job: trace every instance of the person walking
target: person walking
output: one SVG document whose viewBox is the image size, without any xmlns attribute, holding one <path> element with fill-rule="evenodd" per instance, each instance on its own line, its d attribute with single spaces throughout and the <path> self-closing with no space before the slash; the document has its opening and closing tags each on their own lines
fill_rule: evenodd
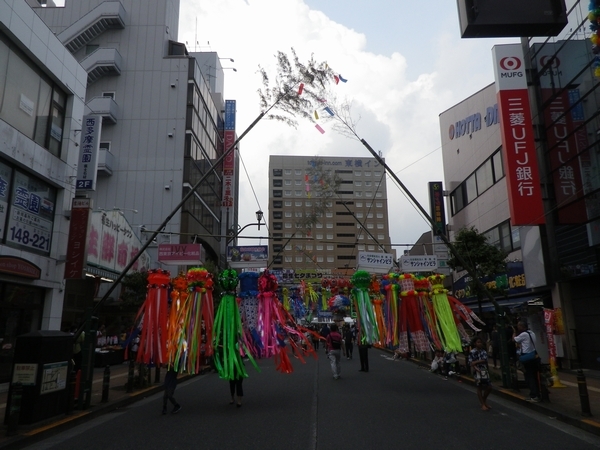
<svg viewBox="0 0 600 450">
<path fill-rule="evenodd" d="M 342 341 L 342 337 L 338 330 L 338 326 L 336 324 L 332 324 L 330 328 L 330 332 L 327 336 L 326 341 L 328 356 L 333 374 L 333 378 L 337 380 L 340 378 L 341 369 L 340 365 L 341 353 Z"/>
<path fill-rule="evenodd" d="M 170 366 L 165 376 L 164 383 L 163 405 L 162 412 L 163 416 L 167 414 L 167 402 L 170 401 L 173 406 L 172 414 L 177 414 L 181 410 L 181 406 L 174 397 L 174 393 L 177 386 L 177 377 L 178 373 Z"/>
<path fill-rule="evenodd" d="M 238 408 L 242 406 L 243 390 L 243 384 L 244 376 L 239 375 L 234 379 L 229 381 L 231 399 L 230 403 L 232 406 L 235 402 Z M 236 394 L 237 396 L 237 403 L 236 400 Z"/>
<path fill-rule="evenodd" d="M 540 396 L 539 374 L 540 370 L 540 358 L 536 356 L 528 360 L 523 360 L 523 356 L 529 353 L 536 352 L 536 335 L 529 329 L 526 321 L 519 321 L 517 325 L 517 331 L 513 336 L 513 340 L 519 348 L 519 359 L 524 366 L 525 374 L 525 378 L 530 390 L 530 397 L 525 400 L 537 403 L 541 401 Z"/>
<path fill-rule="evenodd" d="M 352 359 L 353 351 L 354 334 L 353 333 L 349 326 L 345 326 L 344 336 L 346 355 L 347 359 Z"/>
<path fill-rule="evenodd" d="M 369 372 L 368 349 L 372 346 L 367 343 L 362 336 L 361 330 L 357 335 L 357 343 L 358 349 L 361 368 L 359 371 L 362 372 Z"/>
<path fill-rule="evenodd" d="M 475 337 L 472 343 L 473 348 L 469 354 L 469 365 L 474 371 L 474 376 L 477 387 L 477 395 L 483 411 L 487 411 L 491 409 L 487 402 L 487 399 L 492 389 L 488 365 L 488 356 L 486 351 L 484 348 L 483 338 Z"/>
<path fill-rule="evenodd" d="M 323 324 L 323 325 L 319 333 L 324 340 L 326 340 L 331 330 L 330 329 L 327 324 Z M 325 349 L 325 353 L 327 354 L 328 353 L 328 349 L 326 344 L 324 345 Z"/>
</svg>

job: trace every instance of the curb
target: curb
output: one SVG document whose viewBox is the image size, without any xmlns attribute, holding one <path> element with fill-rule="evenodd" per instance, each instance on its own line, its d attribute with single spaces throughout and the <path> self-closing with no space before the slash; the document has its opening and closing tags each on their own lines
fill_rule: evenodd
<svg viewBox="0 0 600 450">
<path fill-rule="evenodd" d="M 495 387 L 491 393 L 497 395 L 505 399 L 518 403 L 522 406 L 534 411 L 538 412 L 567 424 L 581 429 L 597 436 L 600 436 L 600 424 L 585 418 L 578 418 L 547 407 L 541 403 L 535 403 L 527 402 L 524 396 L 512 390 L 501 387 Z M 462 382 L 475 386 L 475 381 L 470 377 L 459 375 L 456 378 Z M 411 358 L 406 360 L 423 367 L 430 367 L 427 362 L 415 358 Z M 390 352 L 386 348 L 381 350 Z"/>
<path fill-rule="evenodd" d="M 100 415 L 120 409 L 164 390 L 162 383 L 127 394 L 114 402 L 100 403 L 86 410 L 81 411 L 77 410 L 71 414 L 59 418 L 49 419 L 45 422 L 34 424 L 35 428 L 29 429 L 24 426 L 19 434 L 8 438 L 4 443 L 0 444 L 0 448 L 5 449 L 20 449 L 74 427 L 82 424 L 100 416 Z M 184 382 L 196 376 L 200 376 L 210 372 L 210 368 L 199 372 L 198 374 L 187 374 L 178 378 L 178 383 Z"/>
</svg>

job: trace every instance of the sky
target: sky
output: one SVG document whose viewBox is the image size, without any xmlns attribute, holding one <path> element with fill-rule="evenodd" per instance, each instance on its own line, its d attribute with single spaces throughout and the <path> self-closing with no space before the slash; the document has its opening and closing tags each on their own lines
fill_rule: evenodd
<svg viewBox="0 0 600 450">
<path fill-rule="evenodd" d="M 178 41 L 187 43 L 189 51 L 213 51 L 235 61 L 221 60 L 223 67 L 233 67 L 237 71 L 225 70 L 224 98 L 237 100 L 237 134 L 241 134 L 260 113 L 258 91 L 262 86 L 258 72 L 259 66 L 274 76 L 277 50 L 289 54 L 292 47 L 304 63 L 313 55 L 316 61 L 323 61 L 349 81 L 334 86 L 338 101 L 350 103 L 357 133 L 385 158 L 387 164 L 428 212 L 428 181 L 443 181 L 439 114 L 493 82 L 491 49 L 496 44 L 518 42 L 518 39 L 461 39 L 456 2 L 448 0 L 411 1 L 403 0 L 235 0 L 181 0 Z M 300 121 L 296 129 L 275 121 L 261 120 L 240 143 L 240 155 L 243 166 L 240 171 L 239 225 L 256 223 L 255 210 L 268 211 L 268 173 L 269 155 L 286 155 L 372 157 L 359 140 L 346 138 L 324 123 L 325 134 L 320 134 L 311 121 Z M 390 236 L 399 255 L 431 227 L 396 185 L 387 177 Z M 250 227 L 242 234 L 248 236 L 268 236 L 265 231 Z M 240 245 L 267 245 L 267 240 L 240 240 Z"/>
</svg>

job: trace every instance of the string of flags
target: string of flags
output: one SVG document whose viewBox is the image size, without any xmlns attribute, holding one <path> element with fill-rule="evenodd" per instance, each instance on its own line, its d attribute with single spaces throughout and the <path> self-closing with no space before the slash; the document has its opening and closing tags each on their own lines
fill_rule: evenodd
<svg viewBox="0 0 600 450">
<path fill-rule="evenodd" d="M 334 75 L 334 79 L 336 86 L 340 81 L 345 83 L 349 80 L 343 78 L 341 74 L 336 74 L 338 75 Z M 335 116 L 334 112 L 328 105 L 321 109 L 331 117 Z M 300 83 L 298 90 L 298 96 L 302 95 L 304 88 L 304 83 Z M 315 128 L 323 135 L 325 131 L 319 124 L 315 124 Z M 316 121 L 320 119 L 319 113 L 316 109 L 313 114 Z M 326 104 L 328 102 L 324 99 L 318 99 L 319 102 Z"/>
</svg>

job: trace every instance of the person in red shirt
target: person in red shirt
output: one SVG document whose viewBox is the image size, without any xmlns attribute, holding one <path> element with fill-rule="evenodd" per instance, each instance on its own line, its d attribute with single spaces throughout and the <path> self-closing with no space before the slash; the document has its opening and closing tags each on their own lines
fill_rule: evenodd
<svg viewBox="0 0 600 450">
<path fill-rule="evenodd" d="M 342 337 L 338 330 L 338 326 L 336 324 L 332 324 L 330 328 L 330 332 L 327 337 L 326 340 L 328 354 L 334 379 L 339 379 L 340 377 L 341 369 L 340 365 L 342 342 Z"/>
</svg>

